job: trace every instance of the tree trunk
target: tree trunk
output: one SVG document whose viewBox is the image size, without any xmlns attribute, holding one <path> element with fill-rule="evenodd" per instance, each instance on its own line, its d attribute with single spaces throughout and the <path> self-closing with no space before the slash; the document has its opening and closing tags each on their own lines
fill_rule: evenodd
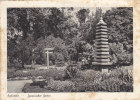
<svg viewBox="0 0 140 100">
<path fill-rule="evenodd" d="M 22 68 L 24 68 L 24 62 L 22 62 Z"/>
</svg>

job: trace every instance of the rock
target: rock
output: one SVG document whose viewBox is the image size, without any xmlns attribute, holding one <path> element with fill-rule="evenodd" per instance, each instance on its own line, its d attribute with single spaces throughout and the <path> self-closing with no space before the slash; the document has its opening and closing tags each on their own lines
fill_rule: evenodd
<svg viewBox="0 0 140 100">
<path fill-rule="evenodd" d="M 22 77 L 23 80 L 27 80 L 29 78 L 27 77 Z"/>
<path fill-rule="evenodd" d="M 45 85 L 47 85 L 46 81 L 47 80 L 42 77 L 42 76 L 38 76 L 38 77 L 35 78 L 35 77 L 32 78 L 33 84 L 38 85 L 42 88 L 44 88 Z"/>
<path fill-rule="evenodd" d="M 23 69 L 23 73 L 28 73 L 30 71 L 24 70 Z"/>
</svg>

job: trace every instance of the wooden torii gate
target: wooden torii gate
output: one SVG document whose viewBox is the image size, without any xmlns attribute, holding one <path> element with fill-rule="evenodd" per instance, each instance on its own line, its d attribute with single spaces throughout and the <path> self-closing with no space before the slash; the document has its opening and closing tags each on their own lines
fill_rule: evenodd
<svg viewBox="0 0 140 100">
<path fill-rule="evenodd" d="M 53 53 L 54 48 L 44 48 L 44 50 L 47 55 L 47 67 L 49 67 L 49 54 L 52 53 Z"/>
</svg>

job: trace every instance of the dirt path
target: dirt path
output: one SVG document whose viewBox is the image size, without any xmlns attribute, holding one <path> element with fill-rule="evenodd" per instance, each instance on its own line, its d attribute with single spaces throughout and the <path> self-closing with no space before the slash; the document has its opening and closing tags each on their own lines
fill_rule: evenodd
<svg viewBox="0 0 140 100">
<path fill-rule="evenodd" d="M 22 93 L 22 90 L 25 84 L 28 83 L 32 83 L 32 80 L 19 80 L 15 81 L 7 81 L 7 89 L 8 93 Z"/>
</svg>

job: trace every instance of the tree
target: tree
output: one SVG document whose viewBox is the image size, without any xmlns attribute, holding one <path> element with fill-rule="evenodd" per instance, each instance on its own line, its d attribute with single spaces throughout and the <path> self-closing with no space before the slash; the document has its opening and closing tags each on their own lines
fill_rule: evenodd
<svg viewBox="0 0 140 100">
<path fill-rule="evenodd" d="M 14 60 L 21 60 L 18 62 L 22 62 L 22 67 L 25 64 L 30 64 L 33 59 L 39 64 L 43 64 L 45 60 L 44 57 L 44 48 L 48 48 L 52 47 L 56 49 L 54 49 L 54 54 L 50 55 L 50 58 L 53 62 L 58 61 L 64 61 L 66 62 L 70 60 L 77 61 L 79 57 L 79 53 L 81 54 L 91 52 L 90 48 L 92 48 L 92 53 L 95 57 L 95 50 L 94 46 L 96 33 L 96 26 L 99 21 L 101 14 L 102 9 L 96 9 L 95 15 L 91 11 L 93 10 L 82 8 L 78 10 L 80 11 L 76 11 L 75 8 L 70 7 L 68 8 L 62 7 L 60 8 L 8 8 L 7 13 L 7 26 L 8 26 L 7 30 L 8 46 L 8 54 L 9 62 L 14 63 Z M 112 51 L 111 56 L 116 53 L 115 59 L 116 57 L 119 62 L 126 62 L 122 59 L 124 59 L 128 62 L 132 62 L 133 60 L 131 55 L 133 54 L 133 28 L 132 21 L 133 23 L 132 14 L 132 8 L 124 8 L 120 7 L 118 8 L 114 8 L 107 11 L 103 16 L 104 21 L 106 22 L 108 27 L 109 39 L 110 47 Z M 122 44 L 118 46 L 113 46 L 112 44 Z"/>
<path fill-rule="evenodd" d="M 76 15 L 80 23 L 80 25 L 83 23 L 85 23 L 85 21 L 90 11 L 89 9 L 80 9 L 77 13 Z"/>
<path fill-rule="evenodd" d="M 7 36 L 8 40 L 8 57 L 9 57 L 11 62 L 12 62 L 16 59 L 18 59 L 18 62 L 21 63 L 22 67 L 24 67 L 24 64 L 30 64 L 32 59 L 32 49 L 34 48 L 35 44 L 35 42 L 33 36 L 33 30 L 30 30 L 30 24 L 28 9 L 24 8 L 16 8 L 18 9 L 12 8 L 14 9 L 8 9 L 8 19 L 7 17 L 8 23 L 8 38 Z M 11 47 L 12 44 L 14 48 Z"/>
<path fill-rule="evenodd" d="M 112 10 L 108 10 L 105 14 L 104 16 L 104 20 L 107 24 L 108 25 L 109 39 L 110 42 L 124 42 L 126 39 L 127 41 L 128 42 L 132 41 L 133 37 L 133 22 L 132 15 L 133 11 L 132 13 L 132 8 L 112 8 Z"/>
<path fill-rule="evenodd" d="M 108 26 L 109 40 L 111 50 L 113 51 L 116 56 L 118 60 L 118 64 L 132 64 L 133 62 L 133 55 L 132 57 L 133 53 L 133 21 L 132 17 L 133 13 L 132 8 L 126 8 L 120 7 L 118 8 L 112 8 L 112 9 L 107 11 L 104 15 L 103 17 L 105 22 L 106 22 Z"/>
<path fill-rule="evenodd" d="M 58 38 L 60 37 L 56 38 L 55 37 L 51 35 L 49 36 L 44 39 L 42 38 L 38 39 L 38 42 L 37 47 L 39 51 L 37 52 L 41 51 L 39 52 L 43 54 L 44 50 L 44 48 L 54 48 L 54 54 L 55 54 L 57 58 L 55 58 L 52 60 L 56 60 L 54 59 L 58 60 L 56 59 L 60 57 L 57 57 L 57 53 L 59 55 L 63 55 L 63 57 L 64 59 L 62 60 L 67 61 L 69 59 L 68 52 L 67 53 L 67 48 L 64 41 L 60 38 Z"/>
</svg>

